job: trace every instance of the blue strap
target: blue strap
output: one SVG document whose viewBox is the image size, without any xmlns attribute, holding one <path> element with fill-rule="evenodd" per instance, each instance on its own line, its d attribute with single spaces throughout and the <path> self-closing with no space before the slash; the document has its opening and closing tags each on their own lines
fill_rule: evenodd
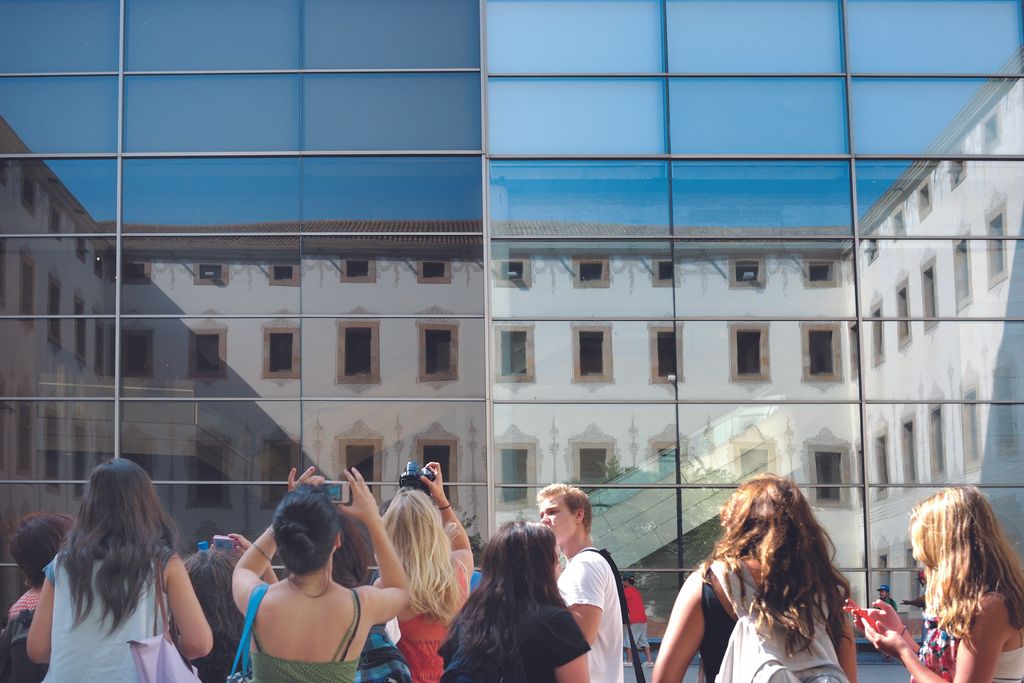
<svg viewBox="0 0 1024 683">
<path fill-rule="evenodd" d="M 253 589 L 248 603 L 245 623 L 231 671 L 232 676 L 237 672 L 247 674 L 250 670 L 250 654 L 252 629 L 258 608 L 268 588 L 268 584 L 261 583 Z M 238 668 L 241 663 L 241 669 Z"/>
</svg>

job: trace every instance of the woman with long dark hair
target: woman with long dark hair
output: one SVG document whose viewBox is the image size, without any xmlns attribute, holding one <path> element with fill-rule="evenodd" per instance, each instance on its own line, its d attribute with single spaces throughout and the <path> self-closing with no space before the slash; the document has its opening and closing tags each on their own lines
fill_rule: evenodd
<svg viewBox="0 0 1024 683">
<path fill-rule="evenodd" d="M 484 549 L 482 564 L 482 580 L 452 624 L 440 651 L 447 665 L 457 663 L 460 669 L 468 671 L 496 671 L 508 676 L 519 666 L 530 683 L 587 683 L 589 679 L 587 653 L 590 648 L 560 595 L 556 578 L 558 556 L 554 532 L 540 524 L 517 521 L 507 523 L 498 529 Z"/>
<path fill-rule="evenodd" d="M 115 459 L 97 467 L 92 473 L 77 518 L 64 548 L 47 568 L 45 581 L 27 643 L 28 655 L 36 662 L 49 662 L 48 682 L 74 680 L 135 683 L 137 673 L 126 641 L 144 639 L 154 635 L 159 590 L 155 576 L 161 574 L 169 610 L 180 632 L 179 648 L 188 660 L 206 655 L 212 647 L 212 635 L 180 557 L 176 553 L 178 538 L 174 523 L 162 507 L 145 471 L 128 459 Z"/>
<path fill-rule="evenodd" d="M 790 666 L 809 663 L 820 670 L 821 680 L 846 680 L 856 683 L 856 650 L 852 631 L 842 609 L 849 594 L 849 581 L 833 566 L 834 546 L 814 516 L 809 503 L 793 481 L 767 473 L 740 485 L 720 512 L 722 533 L 710 557 L 686 580 L 677 597 L 653 672 L 653 683 L 679 683 L 698 649 L 707 682 L 716 680 L 738 615 L 733 605 L 738 601 L 755 623 L 758 637 L 773 644 Z"/>
</svg>

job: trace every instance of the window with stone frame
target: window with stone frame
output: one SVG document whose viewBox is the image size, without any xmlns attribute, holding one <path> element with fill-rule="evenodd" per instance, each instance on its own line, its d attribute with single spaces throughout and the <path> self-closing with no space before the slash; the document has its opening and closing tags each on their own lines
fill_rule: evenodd
<svg viewBox="0 0 1024 683">
<path fill-rule="evenodd" d="M 842 368 L 840 334 L 840 326 L 836 323 L 801 323 L 803 382 L 842 382 Z"/>
<path fill-rule="evenodd" d="M 535 478 L 532 474 L 535 470 L 535 445 L 531 443 L 501 443 L 496 445 L 498 456 L 497 466 L 500 472 L 501 487 L 498 499 L 499 504 L 513 508 L 529 507 L 530 502 L 530 488 L 509 486 L 511 484 L 527 484 Z"/>
<path fill-rule="evenodd" d="M 532 286 L 532 265 L 529 256 L 520 256 L 510 255 L 506 258 L 497 259 L 493 261 L 495 287 L 509 287 L 527 289 Z"/>
<path fill-rule="evenodd" d="M 935 478 L 944 477 L 947 471 L 944 436 L 942 405 L 934 405 L 929 408 L 929 450 L 931 470 L 931 476 Z"/>
<path fill-rule="evenodd" d="M 653 262 L 652 275 L 652 286 L 657 287 L 673 287 L 675 278 L 674 265 L 672 259 L 655 259 Z"/>
<path fill-rule="evenodd" d="M 458 324 L 417 323 L 419 346 L 418 382 L 458 381 Z"/>
<path fill-rule="evenodd" d="M 763 288 L 766 284 L 766 270 L 764 257 L 731 257 L 729 261 L 729 287 L 733 289 L 748 288 Z"/>
<path fill-rule="evenodd" d="M 842 503 L 842 489 L 839 485 L 844 483 L 844 468 L 845 452 L 838 448 L 820 446 L 812 449 L 812 459 L 814 471 L 814 479 L 817 486 L 812 490 L 815 503 L 819 505 L 834 505 Z M 835 486 L 820 486 L 824 484 L 835 484 Z"/>
<path fill-rule="evenodd" d="M 573 383 L 613 383 L 612 352 L 612 328 L 608 325 L 575 325 L 571 328 L 572 334 L 573 366 Z"/>
<path fill-rule="evenodd" d="M 218 379 L 227 377 L 226 348 L 227 328 L 201 328 L 189 330 L 189 376 L 193 378 L 208 379 Z"/>
<path fill-rule="evenodd" d="M 270 286 L 299 286 L 300 282 L 300 265 L 295 261 L 294 263 L 272 263 L 267 265 Z"/>
<path fill-rule="evenodd" d="M 379 321 L 354 320 L 337 322 L 338 335 L 336 384 L 380 384 L 380 342 Z"/>
<path fill-rule="evenodd" d="M 194 270 L 193 283 L 196 285 L 205 285 L 224 286 L 228 284 L 229 280 L 229 268 L 226 264 L 220 263 L 203 262 L 194 265 Z"/>
<path fill-rule="evenodd" d="M 495 381 L 502 383 L 527 383 L 535 381 L 534 347 L 534 327 L 530 325 L 495 325 L 494 334 L 496 345 Z"/>
<path fill-rule="evenodd" d="M 981 438 L 979 411 L 979 405 L 976 401 L 978 396 L 976 389 L 970 388 L 963 393 L 963 402 L 960 406 L 961 410 L 961 423 L 963 443 L 964 462 L 966 467 L 976 467 L 981 461 Z"/>
<path fill-rule="evenodd" d="M 61 281 L 51 274 L 48 278 L 47 303 L 47 314 L 51 316 L 55 316 L 60 314 L 61 296 L 62 290 Z M 53 317 L 47 319 L 47 337 L 49 341 L 59 347 L 62 347 L 62 319 Z"/>
<path fill-rule="evenodd" d="M 346 258 L 341 260 L 339 273 L 340 281 L 350 283 L 375 283 L 377 279 L 377 268 L 376 260 L 369 258 Z"/>
<path fill-rule="evenodd" d="M 888 432 L 883 429 L 875 434 L 873 443 L 875 462 L 875 470 L 876 482 L 879 486 L 876 490 L 876 498 L 885 498 L 888 494 L 888 486 L 891 480 L 890 476 Z"/>
<path fill-rule="evenodd" d="M 154 368 L 153 355 L 153 329 L 148 329 L 136 328 L 132 329 L 122 329 L 121 338 L 121 377 L 152 377 Z"/>
<path fill-rule="evenodd" d="M 919 188 L 917 192 L 917 198 L 918 220 L 920 222 L 924 220 L 931 212 L 932 208 L 932 195 L 930 179 L 924 182 Z"/>
<path fill-rule="evenodd" d="M 611 276 L 609 259 L 605 257 L 577 256 L 572 260 L 573 276 L 573 288 L 609 288 Z"/>
<path fill-rule="evenodd" d="M 954 243 L 954 288 L 958 311 L 962 310 L 972 302 L 971 272 L 970 257 L 970 248 L 968 240 L 960 240 Z"/>
<path fill-rule="evenodd" d="M 882 308 L 881 303 L 877 303 L 872 309 L 870 315 L 872 319 L 870 322 L 871 328 L 872 350 L 872 363 L 875 368 L 885 362 L 884 326 L 884 322 L 882 322 Z"/>
<path fill-rule="evenodd" d="M 904 478 L 903 483 L 912 484 L 918 482 L 917 454 L 915 436 L 915 421 L 913 417 L 903 419 L 901 430 L 901 452 Z"/>
<path fill-rule="evenodd" d="M 337 441 L 338 479 L 342 478 L 341 471 L 356 468 L 367 482 L 381 482 L 384 476 L 382 470 L 383 439 L 379 438 L 361 438 L 339 437 Z"/>
<path fill-rule="evenodd" d="M 73 313 L 76 317 L 73 320 L 74 338 L 74 353 L 76 358 L 80 363 L 84 364 L 86 360 L 87 346 L 87 337 L 86 328 L 87 320 L 83 317 L 85 313 L 85 304 L 83 299 L 77 292 L 73 297 Z"/>
<path fill-rule="evenodd" d="M 20 260 L 19 283 L 18 310 L 19 315 L 27 316 L 35 314 L 35 260 L 31 255 L 23 251 Z M 26 319 L 26 324 L 32 325 L 31 319 Z"/>
<path fill-rule="evenodd" d="M 988 271 L 988 287 L 993 287 L 1004 281 L 1007 277 L 1007 265 L 1006 248 L 1007 242 L 1001 239 L 990 239 L 985 242 L 986 246 Z M 1006 236 L 1006 209 L 1002 207 L 996 211 L 989 214 L 986 221 L 988 237 L 1001 238 Z"/>
<path fill-rule="evenodd" d="M 664 384 L 683 381 L 683 326 L 681 322 L 674 325 L 650 324 L 648 328 L 650 343 L 650 382 L 654 384 Z"/>
<path fill-rule="evenodd" d="M 457 488 L 448 485 L 454 482 L 453 472 L 457 472 L 458 440 L 453 438 L 424 438 L 416 437 L 415 442 L 415 451 L 417 455 L 417 461 L 422 467 L 431 462 L 437 462 L 440 466 L 442 477 L 446 483 L 444 487 L 445 494 L 453 506 L 457 505 Z"/>
<path fill-rule="evenodd" d="M 229 486 L 223 482 L 232 480 L 229 473 L 230 449 L 228 444 L 212 435 L 196 438 L 194 455 L 188 459 L 188 475 L 190 483 L 187 487 L 187 502 L 189 507 L 204 507 L 227 508 L 231 506 Z"/>
<path fill-rule="evenodd" d="M 451 260 L 431 259 L 429 260 L 420 260 L 417 264 L 417 281 L 421 284 L 449 284 L 452 280 L 452 265 Z"/>
<path fill-rule="evenodd" d="M 958 188 L 967 177 L 967 160 L 950 160 L 948 170 L 951 190 Z"/>
<path fill-rule="evenodd" d="M 908 282 L 905 278 L 897 286 L 895 295 L 896 305 L 896 314 L 899 319 L 896 324 L 897 328 L 897 336 L 898 346 L 901 350 L 911 342 L 911 328 L 909 304 L 909 286 Z"/>
<path fill-rule="evenodd" d="M 301 359 L 300 344 L 300 332 L 298 327 L 275 326 L 263 327 L 263 350 L 262 379 L 298 379 L 300 375 L 300 363 Z"/>
<path fill-rule="evenodd" d="M 729 327 L 730 337 L 730 382 L 770 382 L 769 341 L 769 325 L 765 323 L 731 323 Z"/>
<path fill-rule="evenodd" d="M 838 282 L 837 273 L 838 263 L 835 259 L 821 258 L 803 258 L 804 283 L 806 288 L 832 288 L 837 286 Z"/>
<path fill-rule="evenodd" d="M 939 322 L 933 319 L 938 317 L 938 302 L 936 286 L 936 270 L 935 259 L 931 258 L 922 268 L 922 306 L 923 314 L 926 319 L 923 324 L 926 331 L 935 327 Z"/>
</svg>

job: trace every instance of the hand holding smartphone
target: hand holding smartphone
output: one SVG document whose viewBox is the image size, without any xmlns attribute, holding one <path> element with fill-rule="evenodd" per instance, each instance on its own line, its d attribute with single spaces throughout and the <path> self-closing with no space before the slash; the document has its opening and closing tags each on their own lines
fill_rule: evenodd
<svg viewBox="0 0 1024 683">
<path fill-rule="evenodd" d="M 847 599 L 842 609 L 858 618 L 862 619 L 876 631 L 882 634 L 883 630 L 875 617 L 871 615 L 867 609 L 861 607 L 851 599 Z"/>
<path fill-rule="evenodd" d="M 336 481 L 324 481 L 323 485 L 327 487 L 332 502 L 338 504 L 350 505 L 352 501 L 350 485 L 348 481 Z"/>
<path fill-rule="evenodd" d="M 232 537 L 225 535 L 215 535 L 212 540 L 212 544 L 215 549 L 224 551 L 233 552 L 239 549 L 239 545 Z"/>
</svg>

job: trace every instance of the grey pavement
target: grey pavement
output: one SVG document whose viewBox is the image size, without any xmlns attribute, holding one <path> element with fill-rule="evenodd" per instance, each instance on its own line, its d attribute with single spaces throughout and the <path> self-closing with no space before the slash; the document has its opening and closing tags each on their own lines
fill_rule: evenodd
<svg viewBox="0 0 1024 683">
<path fill-rule="evenodd" d="M 903 666 L 893 663 L 889 664 L 881 663 L 868 663 L 860 662 L 858 666 L 858 683 L 907 683 L 909 679 L 909 674 Z M 683 679 L 683 683 L 697 683 L 697 674 L 698 668 L 695 663 L 689 669 L 686 675 Z M 624 678 L 624 683 L 636 683 L 633 666 L 625 667 Z M 653 668 L 643 668 L 644 673 L 647 683 L 651 682 Z"/>
</svg>

